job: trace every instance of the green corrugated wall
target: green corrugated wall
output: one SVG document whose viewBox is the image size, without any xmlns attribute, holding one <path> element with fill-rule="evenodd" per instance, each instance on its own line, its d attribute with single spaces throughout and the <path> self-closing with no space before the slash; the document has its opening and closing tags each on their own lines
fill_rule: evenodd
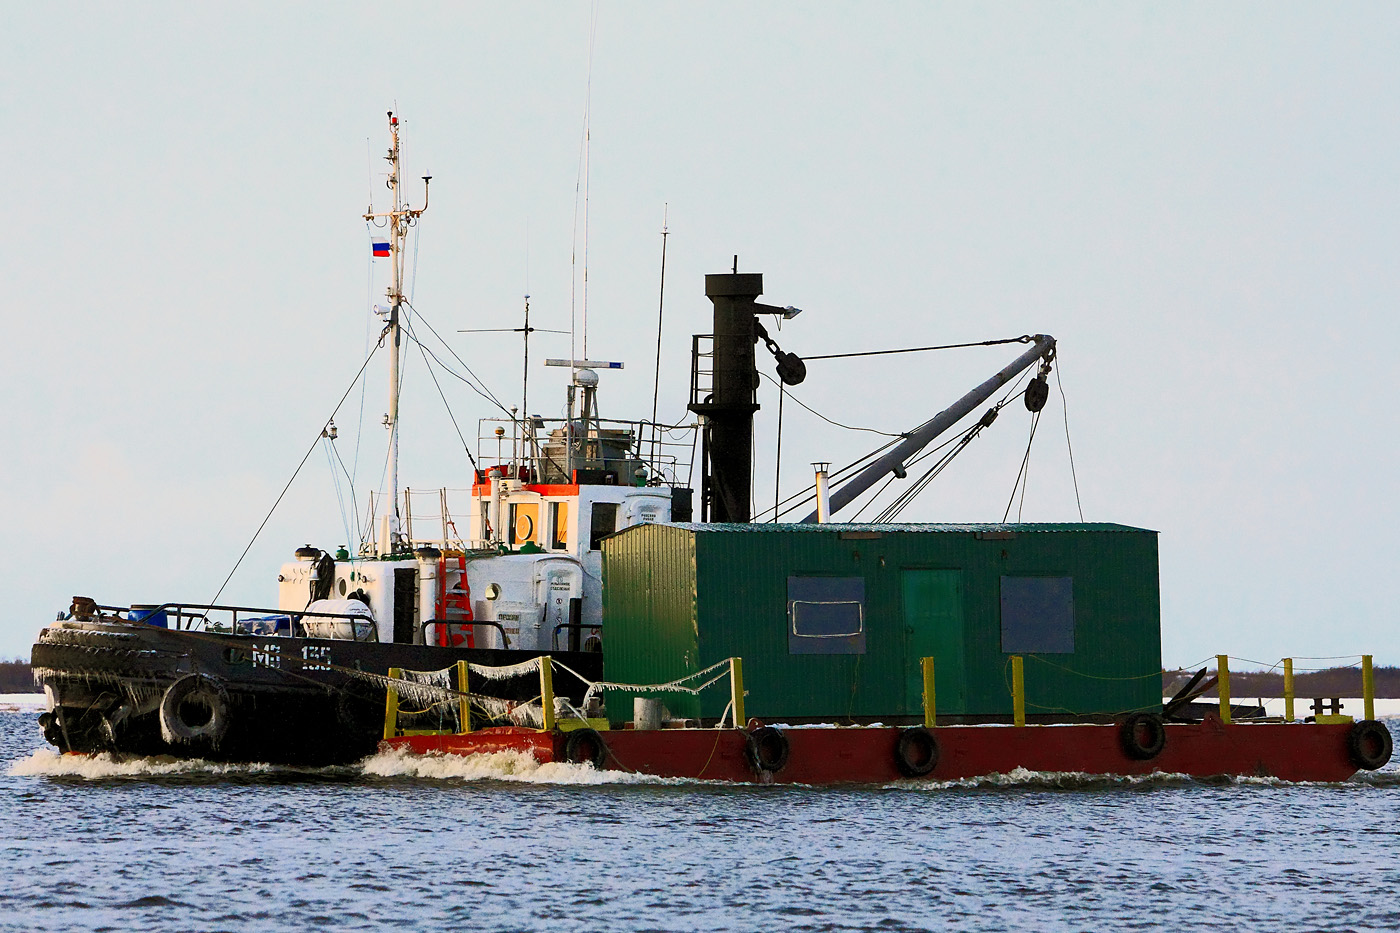
<svg viewBox="0 0 1400 933">
<path fill-rule="evenodd" d="M 954 574 L 924 575 L 907 592 L 927 592 L 930 579 L 946 594 L 956 587 L 963 622 L 961 671 L 955 658 L 943 658 L 938 680 L 951 688 L 961 673 L 964 690 L 939 689 L 939 715 L 998 716 L 1011 714 L 1007 655 L 1001 651 L 1001 576 L 1072 576 L 1076 643 L 1073 654 L 1025 655 L 1028 714 L 1106 714 L 1160 705 L 1160 620 L 1156 533 L 1117 525 L 893 526 L 645 525 L 611 536 L 604 544 L 605 674 L 610 681 L 653 683 L 672 679 L 733 655 L 744 658 L 748 715 L 770 720 L 910 716 L 921 713 L 917 675 L 919 657 L 948 634 L 921 630 L 950 616 L 906 610 L 905 570 L 958 571 Z M 866 652 L 861 655 L 789 654 L 787 626 L 787 577 L 791 575 L 861 576 L 865 579 Z M 718 716 L 729 698 L 716 690 L 703 701 L 703 716 Z M 630 698 L 610 698 L 610 718 L 631 719 Z M 695 715 L 692 704 L 667 700 L 676 714 Z"/>
</svg>

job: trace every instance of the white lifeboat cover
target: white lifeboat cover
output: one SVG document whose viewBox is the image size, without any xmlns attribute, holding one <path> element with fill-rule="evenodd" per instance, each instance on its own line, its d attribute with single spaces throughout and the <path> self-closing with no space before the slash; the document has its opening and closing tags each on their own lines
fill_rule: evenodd
<svg viewBox="0 0 1400 933">
<path fill-rule="evenodd" d="M 370 606 L 358 599 L 324 599 L 311 602 L 306 608 L 306 612 L 333 613 L 371 620 L 375 619 Z"/>
<path fill-rule="evenodd" d="M 374 616 L 369 606 L 357 599 L 325 599 L 311 602 L 306 608 L 306 612 L 334 613 L 351 618 L 332 618 L 308 616 L 302 618 L 302 625 L 309 637 L 331 639 L 359 641 L 373 641 L 375 631 Z"/>
</svg>

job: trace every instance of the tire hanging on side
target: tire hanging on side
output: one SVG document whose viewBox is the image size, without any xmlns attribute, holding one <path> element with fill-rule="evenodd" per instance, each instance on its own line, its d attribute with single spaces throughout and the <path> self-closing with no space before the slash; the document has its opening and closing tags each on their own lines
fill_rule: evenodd
<svg viewBox="0 0 1400 933">
<path fill-rule="evenodd" d="M 1393 751 L 1393 744 L 1391 735 L 1384 723 L 1374 720 L 1363 720 L 1354 724 L 1348 733 L 1347 740 L 1347 750 L 1351 762 L 1359 768 L 1372 771 L 1377 770 L 1389 762 Z"/>
<path fill-rule="evenodd" d="M 215 746 L 221 741 L 229 725 L 229 706 L 227 693 L 221 680 L 206 674 L 189 674 L 176 681 L 166 691 L 159 705 L 159 720 L 163 739 L 169 744 L 204 744 Z M 207 712 L 207 716 L 200 715 L 201 708 Z"/>
<path fill-rule="evenodd" d="M 564 748 L 564 759 L 570 763 L 591 765 L 598 770 L 603 770 L 609 755 L 609 750 L 600 733 L 590 727 L 569 731 Z"/>
<path fill-rule="evenodd" d="M 790 747 L 787 739 L 781 730 L 770 726 L 762 726 L 748 733 L 746 740 L 746 755 L 753 769 L 760 774 L 765 771 L 775 774 L 782 770 L 788 762 L 790 754 Z"/>
<path fill-rule="evenodd" d="M 894 751 L 895 762 L 901 774 L 907 777 L 923 777 L 935 769 L 939 761 L 940 751 L 937 740 L 932 731 L 925 727 L 911 727 L 901 731 L 897 740 Z"/>
<path fill-rule="evenodd" d="M 1130 758 L 1141 761 L 1148 761 L 1158 756 L 1166 745 L 1166 734 L 1164 725 L 1160 716 L 1146 711 L 1130 714 L 1120 725 L 1120 740 L 1123 751 Z"/>
</svg>

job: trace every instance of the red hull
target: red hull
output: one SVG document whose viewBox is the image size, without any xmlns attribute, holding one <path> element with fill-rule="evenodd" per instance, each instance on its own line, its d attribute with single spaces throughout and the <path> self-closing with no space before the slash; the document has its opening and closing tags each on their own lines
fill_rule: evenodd
<svg viewBox="0 0 1400 933">
<path fill-rule="evenodd" d="M 1179 773 L 1202 777 L 1219 775 L 1269 776 L 1291 781 L 1342 782 L 1358 770 L 1348 754 L 1349 724 L 1280 723 L 1226 724 L 1212 717 L 1200 723 L 1166 725 L 1166 746 L 1151 760 L 1135 760 L 1124 751 L 1118 725 L 1003 726 L 942 726 L 932 731 L 938 746 L 938 764 L 920 780 L 947 781 L 1023 769 L 1042 772 L 1076 772 L 1110 775 Z M 734 781 L 770 780 L 754 770 L 746 751 L 747 732 L 735 729 L 666 729 L 646 732 L 627 729 L 601 733 L 607 748 L 606 768 L 661 776 Z M 896 763 L 896 746 L 902 729 L 817 727 L 782 730 L 790 750 L 785 766 L 771 775 L 772 782 L 805 784 L 878 783 L 907 779 Z M 565 735 L 515 728 L 491 728 L 465 735 L 411 736 L 386 740 L 384 748 L 467 755 L 508 750 L 532 753 L 541 762 L 565 760 Z"/>
</svg>

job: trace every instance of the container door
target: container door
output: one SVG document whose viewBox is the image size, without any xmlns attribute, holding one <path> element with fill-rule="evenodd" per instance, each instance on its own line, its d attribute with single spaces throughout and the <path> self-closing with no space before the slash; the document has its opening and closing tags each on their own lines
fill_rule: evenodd
<svg viewBox="0 0 1400 933">
<path fill-rule="evenodd" d="M 906 710 L 911 715 L 923 710 L 921 658 L 935 658 L 935 688 L 938 711 L 959 715 L 966 710 L 966 690 L 964 662 L 964 626 L 962 602 L 961 570 L 906 569 L 902 573 L 903 612 L 906 632 Z"/>
</svg>

